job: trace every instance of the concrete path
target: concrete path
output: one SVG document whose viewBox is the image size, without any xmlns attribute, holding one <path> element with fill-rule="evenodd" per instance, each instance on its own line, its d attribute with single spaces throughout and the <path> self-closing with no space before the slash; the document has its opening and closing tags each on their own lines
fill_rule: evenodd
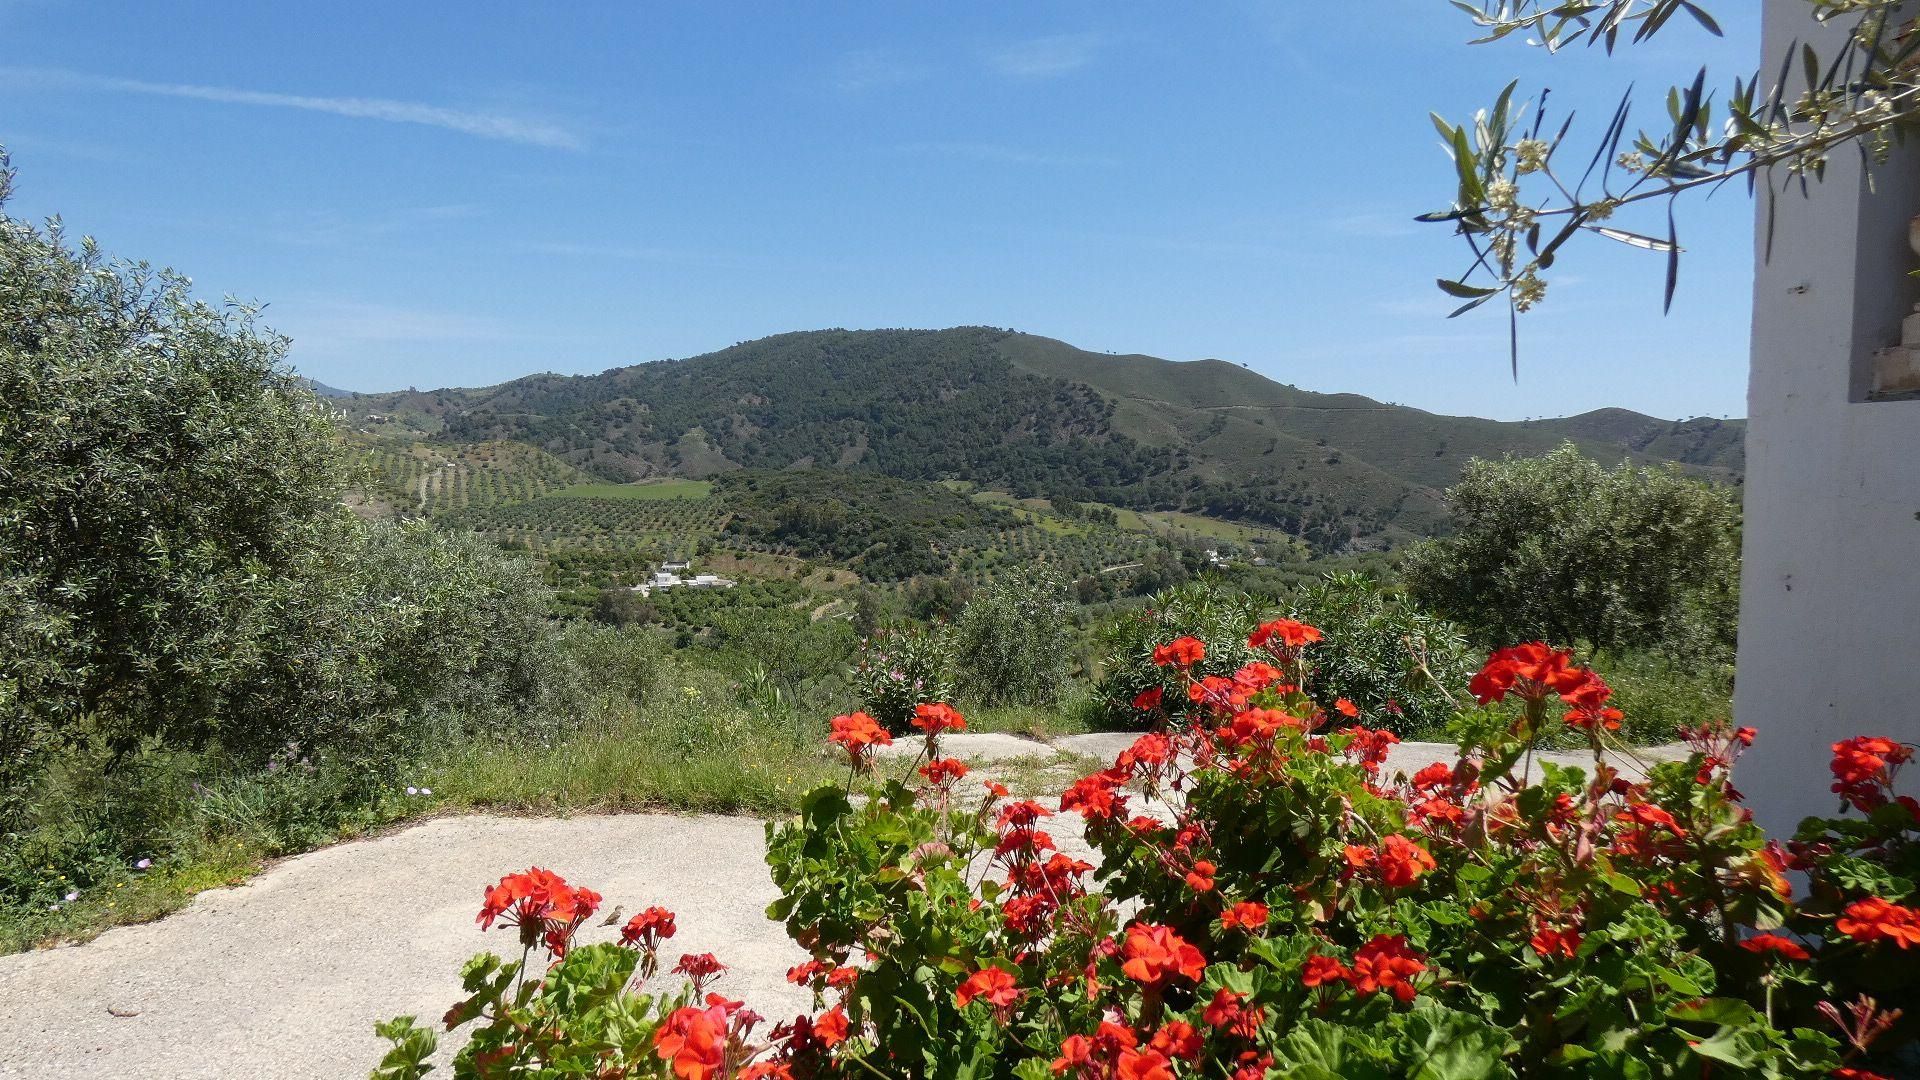
<svg viewBox="0 0 1920 1080">
<path fill-rule="evenodd" d="M 776 895 L 763 862 L 763 824 L 757 820 L 667 815 L 624 815 L 562 819 L 455 818 L 432 821 L 383 838 L 344 844 L 285 861 L 241 887 L 203 893 L 185 910 L 156 923 L 111 930 L 89 944 L 0 957 L 0 1077 L 38 1080 L 364 1077 L 384 1050 L 370 1028 L 374 1021 L 412 1012 L 431 1025 L 460 995 L 458 967 L 475 952 L 517 952 L 512 930 L 481 933 L 474 922 L 484 887 L 509 872 L 540 864 L 604 894 L 603 914 L 619 903 L 630 914 L 655 903 L 678 912 L 678 932 L 666 948 L 667 965 L 683 953 L 713 952 L 732 969 L 715 987 L 750 1002 L 771 1019 L 808 1009 L 810 996 L 784 982 L 785 969 L 806 957 L 763 912 Z M 617 932 L 594 918 L 582 935 L 588 940 L 610 940 Z M 441 1061 L 450 1057 L 454 1040 L 443 1040 Z"/>
<path fill-rule="evenodd" d="M 344 844 L 284 861 L 243 886 L 202 893 L 185 910 L 155 923 L 112 930 L 88 944 L 0 957 L 0 1078 L 158 1080 L 273 1077 L 290 1080 L 365 1076 L 384 1050 L 371 1024 L 407 1012 L 431 1023 L 460 996 L 458 968 L 480 951 L 514 952 L 511 931 L 480 932 L 474 922 L 484 888 L 506 873 L 539 864 L 604 894 L 603 914 L 622 904 L 628 914 L 657 903 L 678 913 L 678 933 L 666 949 L 669 963 L 683 953 L 713 952 L 732 969 L 716 987 L 777 1020 L 809 1008 L 809 996 L 784 982 L 785 969 L 806 957 L 763 912 L 777 895 L 765 871 L 763 823 L 751 819 L 643 814 L 542 820 L 480 816 L 434 820 L 379 839 Z M 947 735 L 946 753 L 983 763 L 1070 753 L 1109 762 L 1138 736 L 1124 732 L 1063 737 L 1052 744 L 985 733 Z M 1389 772 L 1454 757 L 1444 743 L 1404 743 L 1389 755 Z M 1065 851 L 1091 859 L 1075 827 L 1064 821 L 1050 829 Z M 597 915 L 583 934 L 587 941 L 613 938 Z M 1680 757 L 1681 747 L 1641 751 L 1649 759 Z M 1586 764 L 1585 755 L 1542 755 L 1565 763 Z M 445 1041 L 438 1060 L 448 1060 L 458 1037 Z"/>
</svg>

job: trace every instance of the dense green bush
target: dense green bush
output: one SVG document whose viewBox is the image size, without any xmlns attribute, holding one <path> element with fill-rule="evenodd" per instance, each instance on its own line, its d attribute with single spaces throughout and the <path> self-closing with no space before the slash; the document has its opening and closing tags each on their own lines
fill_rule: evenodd
<svg viewBox="0 0 1920 1080">
<path fill-rule="evenodd" d="M 1003 579 L 975 592 L 953 626 L 953 651 L 959 671 L 959 690 L 965 699 L 987 705 L 1048 705 L 1057 700 L 1067 664 L 1074 612 L 1065 580 L 1047 568 L 1037 568 L 1025 577 Z"/>
<path fill-rule="evenodd" d="M 1323 708 L 1333 708 L 1339 698 L 1349 699 L 1381 726 L 1402 736 L 1436 734 L 1463 702 L 1448 689 L 1462 685 L 1481 659 L 1454 626 L 1425 612 L 1404 596 L 1387 591 L 1376 580 L 1355 572 L 1330 575 L 1303 591 L 1292 604 L 1293 616 L 1323 630 L 1326 638 L 1312 653 L 1315 692 Z"/>
<path fill-rule="evenodd" d="M 257 331 L 251 310 L 231 304 L 221 309 L 191 299 L 186 278 L 146 266 L 108 261 L 89 240 L 70 247 L 56 221 L 44 230 L 0 214 L 0 602 L 0 696 L 12 727 L 61 738 L 90 716 L 97 732 L 124 748 L 153 733 L 195 743 L 258 718 L 236 710 L 230 692 L 258 663 L 289 575 L 313 548 L 316 524 L 339 499 L 330 417 L 282 365 L 286 341 Z M 10 177 L 0 159 L 0 206 Z"/>
<path fill-rule="evenodd" d="M 948 627 L 921 628 L 909 626 L 884 630 L 861 643 L 861 650 L 851 672 L 851 680 L 865 711 L 891 730 L 905 731 L 917 705 L 950 700 L 953 695 L 953 649 Z"/>
<path fill-rule="evenodd" d="M 1468 628 L 1483 644 L 1538 638 L 1601 649 L 1661 647 L 1686 651 L 1690 657 L 1731 658 L 1736 625 L 1740 511 L 1732 490 L 1687 478 L 1673 468 L 1602 467 L 1569 444 L 1543 457 L 1470 462 L 1459 483 L 1447 492 L 1455 530 L 1453 536 L 1420 544 L 1409 552 L 1402 571 L 1417 600 Z"/>
<path fill-rule="evenodd" d="M 1100 650 L 1102 673 L 1096 688 L 1110 725 L 1140 725 L 1150 722 L 1149 711 L 1134 708 L 1135 696 L 1165 683 L 1165 670 L 1154 662 L 1154 649 L 1162 643 L 1185 636 L 1205 642 L 1210 648 L 1196 675 L 1227 675 L 1258 656 L 1245 644 L 1243 627 L 1254 623 L 1263 605 L 1253 596 L 1203 579 L 1154 594 L 1144 611 L 1119 613 L 1095 630 L 1096 647 Z M 1176 696 L 1166 696 L 1163 709 L 1177 717 L 1185 714 L 1187 703 Z"/>
</svg>

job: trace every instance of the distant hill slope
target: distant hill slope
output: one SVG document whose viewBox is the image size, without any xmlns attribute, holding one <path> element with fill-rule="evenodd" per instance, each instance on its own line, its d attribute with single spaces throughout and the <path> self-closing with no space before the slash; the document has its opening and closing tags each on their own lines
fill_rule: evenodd
<svg viewBox="0 0 1920 1080">
<path fill-rule="evenodd" d="M 526 442 L 598 477 L 622 481 L 657 475 L 711 476 L 742 468 L 816 467 L 871 471 L 909 479 L 965 479 L 1027 495 L 1060 495 L 1130 507 L 1186 510 L 1273 525 L 1322 550 L 1381 546 L 1443 527 L 1442 491 L 1469 458 L 1542 453 L 1568 438 L 1600 459 L 1672 460 L 1710 477 L 1738 479 L 1743 422 L 1665 421 L 1618 409 L 1528 424 L 1439 415 L 1358 396 L 1307 392 L 1218 359 L 1186 362 L 1088 352 L 1051 339 L 989 328 L 943 330 L 817 331 L 777 335 L 690 359 L 635 365 L 588 376 L 535 375 L 487 388 L 354 396 L 355 422 L 374 434 L 473 443 L 495 440 Z"/>
</svg>

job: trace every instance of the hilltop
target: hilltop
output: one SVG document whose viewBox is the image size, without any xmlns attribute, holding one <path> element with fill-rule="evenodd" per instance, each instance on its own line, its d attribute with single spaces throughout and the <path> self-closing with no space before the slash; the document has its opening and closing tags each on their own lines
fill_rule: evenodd
<svg viewBox="0 0 1920 1080">
<path fill-rule="evenodd" d="M 1542 453 L 1568 438 L 1601 460 L 1673 461 L 1702 476 L 1738 481 L 1744 422 L 1704 419 L 1670 421 L 1612 408 L 1563 419 L 1517 422 L 1440 415 L 1355 395 L 1303 391 L 1223 360 L 1179 361 L 1091 352 L 1048 338 L 980 326 L 944 330 L 830 330 L 781 334 L 691 358 L 620 367 L 590 376 L 532 375 L 492 387 L 362 395 L 340 400 L 367 434 L 405 440 L 527 443 L 560 465 L 615 483 L 666 476 L 702 479 L 742 469 L 818 468 L 878 473 L 906 480 L 963 480 L 1030 498 L 1055 496 L 1128 508 L 1192 512 L 1273 527 L 1324 551 L 1385 546 L 1444 527 L 1442 492 L 1469 458 Z"/>
</svg>

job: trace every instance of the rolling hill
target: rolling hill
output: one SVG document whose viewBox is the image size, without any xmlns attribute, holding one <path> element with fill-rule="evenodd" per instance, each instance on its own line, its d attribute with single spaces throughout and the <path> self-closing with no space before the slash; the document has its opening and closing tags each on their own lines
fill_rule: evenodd
<svg viewBox="0 0 1920 1080">
<path fill-rule="evenodd" d="M 591 476 L 619 482 L 659 476 L 706 478 L 741 469 L 823 468 L 871 472 L 908 480 L 964 479 L 1024 496 L 1061 496 L 1129 508 L 1187 511 L 1278 528 L 1322 551 L 1382 547 L 1444 527 L 1443 491 L 1469 458 L 1542 453 L 1568 438 L 1601 460 L 1671 461 L 1709 478 L 1738 481 L 1744 422 L 1701 419 L 1673 422 L 1613 408 L 1563 419 L 1515 423 L 1433 414 L 1356 395 L 1307 392 L 1218 359 L 1183 362 L 1088 352 L 1056 340 L 992 328 L 965 327 L 946 330 L 830 330 L 777 335 L 692 358 L 615 368 L 594 376 L 533 375 L 493 387 L 353 396 L 340 402 L 363 431 L 377 437 L 528 444 Z"/>
</svg>

